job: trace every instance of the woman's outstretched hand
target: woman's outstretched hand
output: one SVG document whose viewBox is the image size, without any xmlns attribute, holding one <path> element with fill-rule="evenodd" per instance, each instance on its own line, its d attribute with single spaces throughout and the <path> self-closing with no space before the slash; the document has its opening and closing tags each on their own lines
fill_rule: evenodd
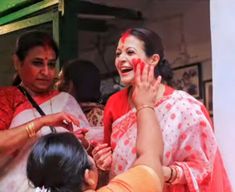
<svg viewBox="0 0 235 192">
<path fill-rule="evenodd" d="M 136 69 L 134 87 L 132 88 L 134 88 L 132 96 L 132 100 L 134 104 L 137 109 L 145 105 L 151 106 L 153 107 L 155 103 L 158 90 L 159 86 L 161 82 L 161 76 L 158 76 L 156 79 L 154 76 L 154 66 L 149 64 L 145 64 L 143 68 L 143 70 L 141 73 L 141 67 L 143 67 L 139 64 L 137 64 Z"/>
<path fill-rule="evenodd" d="M 58 126 L 63 127 L 71 131 L 73 130 L 73 124 L 79 127 L 80 125 L 80 123 L 78 119 L 72 115 L 64 112 L 61 112 L 57 113 L 44 116 L 38 119 L 39 122 L 42 123 L 42 126 Z"/>
</svg>

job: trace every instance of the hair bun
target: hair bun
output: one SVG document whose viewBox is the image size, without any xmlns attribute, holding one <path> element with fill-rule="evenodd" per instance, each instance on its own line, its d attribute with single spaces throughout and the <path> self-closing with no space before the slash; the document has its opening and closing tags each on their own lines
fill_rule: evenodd
<svg viewBox="0 0 235 192">
<path fill-rule="evenodd" d="M 169 85 L 171 85 L 171 81 L 173 77 L 173 73 L 169 63 L 166 59 L 162 59 L 155 68 L 155 77 L 156 77 L 160 75 L 161 75 L 163 80 Z"/>
</svg>

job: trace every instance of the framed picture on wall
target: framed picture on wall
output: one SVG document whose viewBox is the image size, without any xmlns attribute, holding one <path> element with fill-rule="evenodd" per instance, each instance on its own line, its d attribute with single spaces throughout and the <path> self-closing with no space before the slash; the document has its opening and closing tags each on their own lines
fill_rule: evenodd
<svg viewBox="0 0 235 192">
<path fill-rule="evenodd" d="M 199 99 L 202 97 L 201 84 L 201 64 L 199 63 L 194 63 L 187 65 L 178 67 L 173 69 L 173 73 L 172 86 L 176 88 L 177 89 L 182 90 L 187 92 L 196 98 Z"/>
<path fill-rule="evenodd" d="M 213 116 L 213 91 L 212 80 L 207 80 L 203 82 L 204 86 L 203 85 L 204 89 L 204 101 L 205 105 L 208 110 L 211 116 L 212 114 Z"/>
</svg>

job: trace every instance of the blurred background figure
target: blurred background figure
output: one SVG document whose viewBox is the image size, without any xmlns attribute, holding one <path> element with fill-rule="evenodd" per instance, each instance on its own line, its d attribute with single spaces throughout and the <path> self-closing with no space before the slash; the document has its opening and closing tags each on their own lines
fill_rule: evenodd
<svg viewBox="0 0 235 192">
<path fill-rule="evenodd" d="M 99 70 L 92 62 L 85 60 L 80 60 L 76 59 L 69 62 L 63 66 L 59 75 L 59 79 L 57 83 L 57 86 L 60 91 L 64 91 L 70 93 L 77 101 L 81 107 L 87 118 L 90 124 L 93 128 L 98 129 L 94 133 L 98 134 L 97 138 L 103 139 L 103 113 L 104 105 L 102 104 L 100 88 L 100 74 Z"/>
</svg>

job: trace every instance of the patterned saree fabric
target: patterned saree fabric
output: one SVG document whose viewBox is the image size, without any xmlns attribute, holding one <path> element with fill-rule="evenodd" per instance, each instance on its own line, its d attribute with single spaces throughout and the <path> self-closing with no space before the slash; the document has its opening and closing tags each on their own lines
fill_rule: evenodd
<svg viewBox="0 0 235 192">
<path fill-rule="evenodd" d="M 183 174 L 171 185 L 167 184 L 163 187 L 165 192 L 221 192 L 231 192 L 230 184 L 221 159 L 212 127 L 212 124 L 207 111 L 202 103 L 201 103 L 185 92 L 175 90 L 166 86 L 164 96 L 156 103 L 155 108 L 156 115 L 160 123 L 163 136 L 164 148 L 163 165 L 167 166 L 174 165 L 181 169 Z M 117 93 L 110 98 L 106 106 L 104 120 L 105 133 L 104 140 L 112 145 L 113 153 L 113 161 L 110 176 L 111 178 L 125 171 L 131 167 L 136 158 L 136 151 L 135 147 L 136 143 L 137 130 L 135 110 L 128 105 L 128 90 L 126 89 Z"/>
</svg>

